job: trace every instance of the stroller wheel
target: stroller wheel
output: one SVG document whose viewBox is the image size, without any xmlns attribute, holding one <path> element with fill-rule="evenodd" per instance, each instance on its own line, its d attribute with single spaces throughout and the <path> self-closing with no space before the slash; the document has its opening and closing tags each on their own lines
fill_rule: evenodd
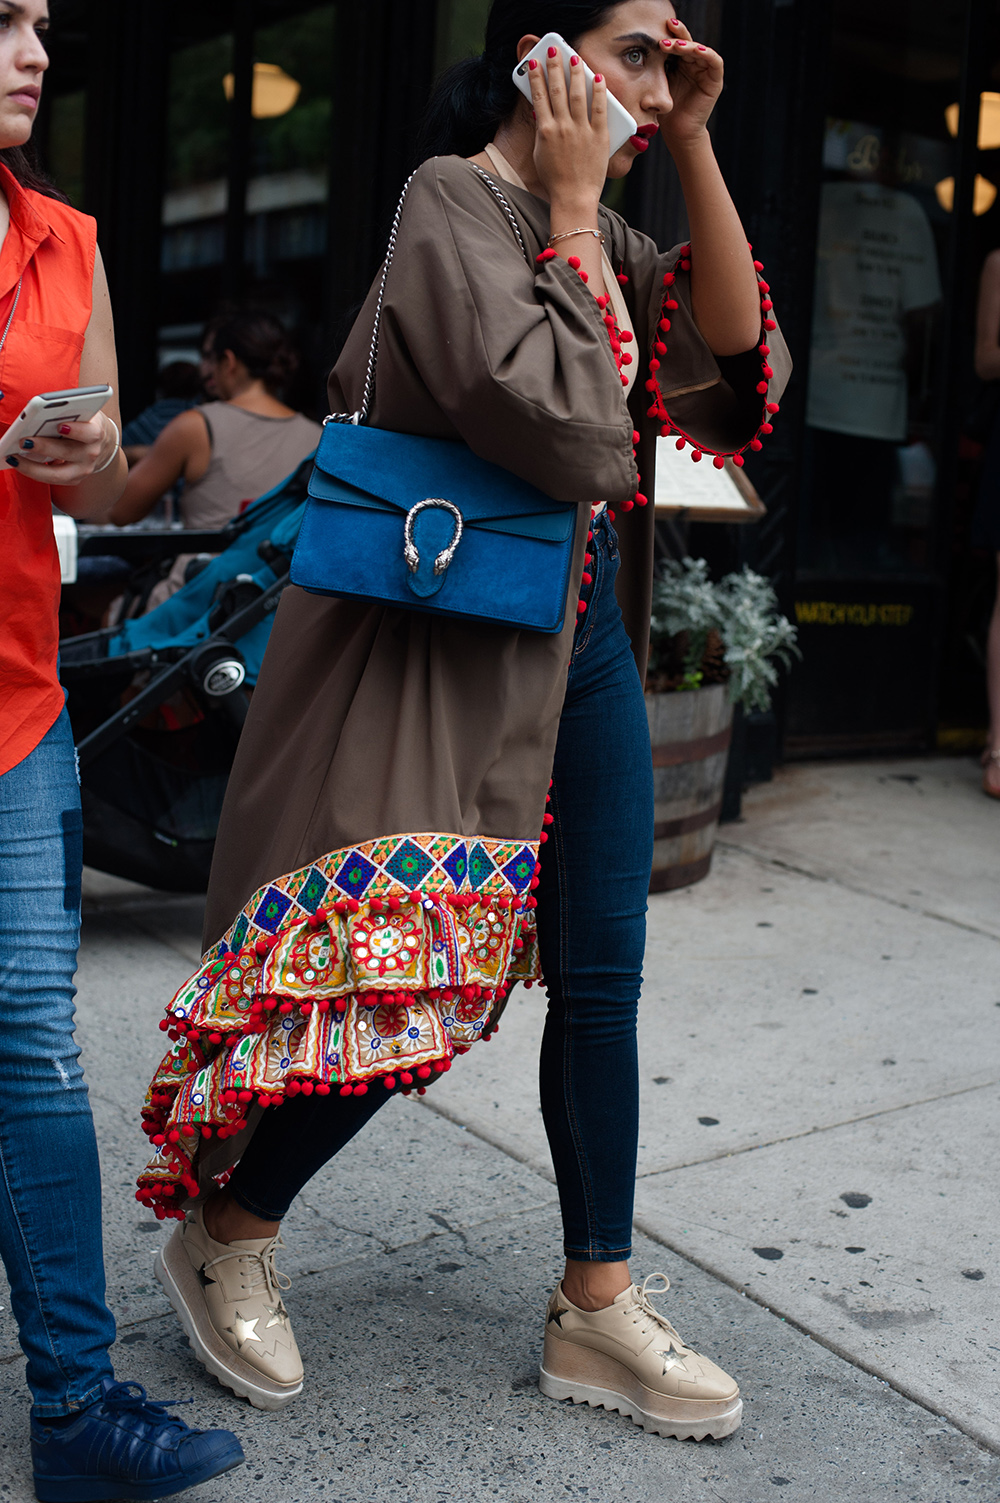
<svg viewBox="0 0 1000 1503">
<path fill-rule="evenodd" d="M 202 682 L 202 687 L 205 693 L 217 697 L 227 695 L 240 687 L 245 678 L 245 668 L 242 662 L 232 657 L 228 657 L 215 663 L 205 672 Z"/>
<path fill-rule="evenodd" d="M 230 695 L 242 685 L 246 676 L 246 668 L 241 653 L 229 643 L 216 640 L 194 655 L 188 666 L 189 677 L 196 688 L 214 700 Z"/>
</svg>

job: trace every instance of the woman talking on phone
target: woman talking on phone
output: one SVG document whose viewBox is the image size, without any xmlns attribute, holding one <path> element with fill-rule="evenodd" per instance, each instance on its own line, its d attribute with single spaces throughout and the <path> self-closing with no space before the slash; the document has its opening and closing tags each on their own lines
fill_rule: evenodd
<svg viewBox="0 0 1000 1503">
<path fill-rule="evenodd" d="M 99 1163 L 90 1106 L 74 1040 L 73 1004 L 80 907 L 82 824 L 72 736 L 57 673 L 60 572 L 52 525 L 52 503 L 75 518 L 106 518 L 126 482 L 115 395 L 87 422 L 65 423 L 54 438 L 23 438 L 15 448 L 0 448 L 0 1109 L 0 1246 L 32 1395 L 31 1446 L 37 1497 L 50 1502 L 170 1495 L 225 1470 L 243 1458 L 233 1435 L 193 1431 L 146 1399 L 140 1385 L 115 1382 L 108 1352 L 116 1331 L 105 1302 Z M 30 137 L 46 67 L 47 8 L 41 0 L 0 1 L 0 432 L 6 432 L 32 397 L 42 392 L 118 383 L 111 308 L 93 220 L 75 211 L 32 170 L 22 148 Z"/>
<path fill-rule="evenodd" d="M 384 292 L 370 427 L 455 440 L 558 501 L 576 503 L 576 546 L 563 629 L 552 635 L 286 590 L 229 785 L 208 901 L 205 965 L 175 998 L 162 1025 L 176 1041 L 151 1087 L 145 1123 L 157 1150 L 139 1196 L 183 1220 L 157 1269 L 201 1360 L 236 1391 L 275 1409 L 302 1388 L 302 1370 L 273 1262 L 279 1224 L 301 1188 L 397 1090 L 421 1089 L 492 1028 L 511 984 L 544 976 L 549 999 L 540 1062 L 541 1103 L 563 1210 L 565 1271 L 544 1315 L 543 1392 L 615 1408 L 664 1436 L 725 1436 L 741 1422 L 738 1384 L 682 1338 L 628 1271 L 638 1118 L 637 1020 L 653 833 L 652 765 L 642 688 L 652 575 L 654 439 L 663 431 L 702 464 L 761 447 L 788 364 L 746 237 L 717 167 L 706 125 L 723 83 L 722 59 L 692 38 L 667 0 L 493 0 L 483 54 L 449 72 L 429 106 L 424 159 L 405 196 Z M 658 132 L 673 155 L 686 196 L 691 242 L 666 254 L 600 205 L 606 178 L 626 175 Z M 379 298 L 377 282 L 329 381 L 332 413 L 359 412 Z M 567 85 L 557 47 L 529 65 L 530 103 L 519 94 L 511 73 L 549 31 L 570 43 Z M 608 90 L 638 123 L 609 161 Z M 596 75 L 588 115 L 584 64 Z"/>
</svg>

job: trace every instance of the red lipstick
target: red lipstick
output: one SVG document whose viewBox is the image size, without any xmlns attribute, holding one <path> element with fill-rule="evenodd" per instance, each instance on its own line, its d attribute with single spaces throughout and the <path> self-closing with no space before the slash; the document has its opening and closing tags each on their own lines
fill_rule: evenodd
<svg viewBox="0 0 1000 1503">
<path fill-rule="evenodd" d="M 640 153 L 645 152 L 648 148 L 652 137 L 657 134 L 659 127 L 657 123 L 647 123 L 638 127 L 636 133 L 629 138 L 630 142 L 635 150 Z"/>
</svg>

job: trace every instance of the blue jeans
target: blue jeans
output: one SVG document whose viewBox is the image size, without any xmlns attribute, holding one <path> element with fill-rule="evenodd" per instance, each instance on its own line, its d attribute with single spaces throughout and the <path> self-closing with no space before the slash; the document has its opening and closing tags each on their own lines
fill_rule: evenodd
<svg viewBox="0 0 1000 1503">
<path fill-rule="evenodd" d="M 79 939 L 83 825 L 72 735 L 66 710 L 32 753 L 0 778 L 0 1248 L 34 1402 L 32 1412 L 38 1418 L 60 1417 L 99 1398 L 101 1379 L 113 1376 L 108 1354 L 116 1330 L 105 1300 L 98 1151 L 88 1096 L 74 1039 L 74 977 Z"/>
<path fill-rule="evenodd" d="M 613 589 L 620 560 L 614 531 L 604 512 L 594 522 L 592 583 L 584 594 L 589 607 L 577 624 L 555 754 L 550 809 L 555 818 L 542 849 L 537 911 L 542 969 L 550 996 L 539 1063 L 541 1104 L 559 1189 L 567 1257 L 611 1263 L 629 1257 L 638 1126 L 636 1018 L 645 940 L 645 917 L 653 838 L 653 794 L 650 744 L 642 688 Z M 298 1097 L 263 1117 L 228 1186 L 243 1209 L 268 1220 L 280 1220 L 303 1185 L 391 1098 L 380 1090 L 361 1097 Z"/>
<path fill-rule="evenodd" d="M 555 754 L 550 809 L 555 818 L 542 851 L 537 913 L 541 966 L 550 998 L 539 1061 L 541 1106 L 559 1189 L 567 1258 L 608 1262 L 626 1259 L 630 1253 L 638 1122 L 637 1007 L 642 981 L 646 908 L 653 847 L 653 783 L 649 734 L 642 687 L 615 594 L 619 557 L 614 530 L 604 511 L 594 521 L 588 609 L 577 625 Z"/>
</svg>

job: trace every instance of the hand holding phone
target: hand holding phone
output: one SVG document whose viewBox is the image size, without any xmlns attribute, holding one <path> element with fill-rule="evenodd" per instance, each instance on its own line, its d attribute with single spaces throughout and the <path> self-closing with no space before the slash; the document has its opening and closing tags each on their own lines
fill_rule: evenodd
<svg viewBox="0 0 1000 1503">
<path fill-rule="evenodd" d="M 571 57 L 577 54 L 561 35 L 551 32 L 545 35 L 514 69 L 512 77 L 516 87 L 530 101 L 532 96 L 529 78 L 529 63 L 533 61 L 546 71 L 550 62 L 549 49 L 555 48 L 557 57 L 561 61 L 568 91 L 571 79 Z M 606 94 L 609 138 L 609 159 L 637 132 L 637 123 L 608 89 Z M 582 59 L 577 66 L 583 69 L 586 84 L 588 111 L 592 108 L 593 90 L 595 75 Z"/>
<path fill-rule="evenodd" d="M 0 439 L 0 457 L 8 468 L 16 468 L 29 477 L 49 484 L 74 485 L 92 473 L 92 463 L 84 469 L 79 468 L 85 457 L 94 460 L 84 447 L 103 441 L 103 427 L 92 435 L 79 431 L 73 432 L 74 425 L 90 425 L 113 394 L 113 388 L 107 384 L 40 394 L 32 398 Z"/>
</svg>

